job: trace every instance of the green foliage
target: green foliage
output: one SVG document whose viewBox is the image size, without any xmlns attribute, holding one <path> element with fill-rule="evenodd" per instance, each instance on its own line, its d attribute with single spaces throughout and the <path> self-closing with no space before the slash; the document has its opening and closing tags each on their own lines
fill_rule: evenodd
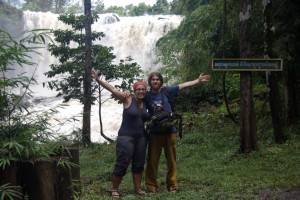
<svg viewBox="0 0 300 200">
<path fill-rule="evenodd" d="M 57 163 L 57 166 L 60 167 L 64 168 L 64 169 L 79 168 L 79 165 L 76 164 L 69 161 L 68 159 L 60 158 Z"/>
<path fill-rule="evenodd" d="M 172 0 L 174 1 L 170 2 L 170 13 L 173 14 L 178 15 L 182 15 L 183 13 L 183 1 L 177 0 Z"/>
<path fill-rule="evenodd" d="M 163 14 L 169 14 L 169 4 L 167 0 L 157 0 L 156 4 L 155 4 L 149 9 L 148 10 L 148 14 L 152 15 Z"/>
<path fill-rule="evenodd" d="M 42 145 L 37 144 L 37 140 L 24 140 L 17 138 L 16 138 L 12 140 L 7 139 L 6 141 L 2 141 L 1 143 L 0 152 L 1 157 L 0 162 L 0 167 L 4 169 L 5 167 L 10 166 L 10 162 L 14 160 L 16 161 L 21 160 L 34 160 L 44 158 L 48 158 L 51 153 L 51 151 L 46 148 Z"/>
<path fill-rule="evenodd" d="M 124 7 L 120 6 L 111 6 L 107 8 L 105 12 L 108 13 L 115 13 L 119 15 L 120 16 L 126 16 L 126 11 Z"/>
<path fill-rule="evenodd" d="M 128 16 L 140 16 L 145 15 L 150 8 L 150 6 L 148 6 L 143 2 L 144 3 L 139 3 L 138 6 L 130 6 L 132 7 L 126 6 L 127 11 L 128 10 L 129 10 L 128 14 L 130 15 Z"/>
<path fill-rule="evenodd" d="M 7 31 L 0 30 L 0 68 L 1 72 L 0 87 L 0 111 L 1 115 L 0 120 L 0 130 L 1 134 L 0 139 L 0 167 L 4 168 L 9 165 L 12 160 L 16 160 L 35 159 L 48 157 L 49 153 L 50 153 L 42 144 L 50 138 L 53 133 L 49 127 L 49 118 L 57 111 L 51 109 L 42 113 L 31 110 L 31 105 L 24 103 L 25 99 L 32 97 L 30 87 L 34 82 L 35 84 L 34 73 L 31 78 L 24 75 L 26 74 L 20 74 L 15 77 L 11 77 L 10 73 L 25 65 L 34 68 L 35 63 L 31 62 L 30 52 L 32 54 L 37 53 L 36 50 L 44 44 L 48 34 L 46 30 L 35 30 L 24 33 L 22 38 L 16 39 L 11 36 Z M 24 88 L 24 94 L 17 94 L 20 88 Z M 36 44 L 30 47 L 29 43 Z"/>
<path fill-rule="evenodd" d="M 106 9 L 102 0 L 92 0 L 92 10 L 98 14 L 109 13 L 115 13 L 121 16 L 141 16 L 147 14 L 151 15 L 164 14 L 170 14 L 170 9 L 171 11 L 170 5 L 172 5 L 173 9 L 172 13 L 177 14 L 184 14 L 175 11 L 181 8 L 180 3 L 179 5 L 175 3 L 170 3 L 166 0 L 158 0 L 153 6 L 147 5 L 144 2 L 140 3 L 136 6 L 132 4 L 126 5 L 125 8 L 121 6 L 111 6 Z M 29 10 L 37 12 L 41 11 L 44 12 L 51 11 L 49 12 L 59 13 L 78 14 L 83 12 L 83 5 L 82 1 L 78 1 L 60 0 L 32 0 L 24 3 L 22 10 Z"/>
<path fill-rule="evenodd" d="M 25 10 L 36 11 L 40 11 L 40 8 L 37 2 L 29 2 L 29 3 L 24 5 L 23 8 Z"/>
<path fill-rule="evenodd" d="M 192 80 L 199 76 L 200 72 L 204 72 L 209 73 L 210 71 L 211 58 L 220 50 L 219 44 L 221 39 L 221 22 L 220 20 L 222 15 L 220 12 L 221 3 L 216 3 L 212 5 L 210 4 L 202 5 L 192 13 L 185 18 L 177 29 L 169 33 L 158 41 L 157 46 L 158 54 L 161 55 L 160 59 L 165 66 L 167 72 L 171 74 L 165 76 L 178 77 L 180 81 Z M 218 80 L 220 79 L 212 77 L 212 80 Z M 169 44 L 171 48 L 167 48 Z"/>
<path fill-rule="evenodd" d="M 115 13 L 119 15 L 120 16 L 141 16 L 146 14 L 151 15 L 166 14 L 170 14 L 170 5 L 167 0 L 158 0 L 153 6 L 147 5 L 144 2 L 140 3 L 136 6 L 135 6 L 132 4 L 126 5 L 125 8 L 120 6 L 111 6 L 106 9 L 103 8 L 103 10 L 99 11 L 99 9 L 94 8 L 94 10 L 98 13 Z"/>
<path fill-rule="evenodd" d="M 225 92 L 223 89 L 223 73 L 217 72 L 215 73 L 211 71 L 211 62 L 212 58 L 239 58 L 239 22 L 237 14 L 238 14 L 241 6 L 234 1 L 227 1 L 226 24 L 224 24 L 224 6 L 223 1 L 199 1 L 187 0 L 185 1 L 174 1 L 172 5 L 172 9 L 181 7 L 181 13 L 186 12 L 186 16 L 178 28 L 170 32 L 165 36 L 159 39 L 156 45 L 156 48 L 159 60 L 164 66 L 161 71 L 166 79 L 166 83 L 170 84 L 179 83 L 194 79 L 202 72 L 210 74 L 212 78 L 210 84 L 205 87 L 198 87 L 192 90 L 186 97 L 182 96 L 181 102 L 190 102 L 190 98 L 198 98 L 193 102 L 198 103 L 201 97 L 199 94 L 204 94 L 208 96 L 204 97 L 211 102 L 217 102 L 221 100 L 224 92 L 228 96 L 229 103 L 236 102 L 239 98 L 239 77 L 238 73 L 231 72 L 226 74 L 225 81 Z M 262 13 L 263 10 L 261 1 L 254 1 L 252 12 L 252 41 L 253 57 L 262 58 L 264 53 L 264 39 Z M 253 87 L 255 90 L 265 85 L 262 77 L 263 73 L 254 73 L 253 78 Z M 292 65 L 291 62 L 286 62 L 288 66 Z M 286 44 L 287 40 L 283 39 L 283 43 Z M 255 94 L 261 91 L 254 91 Z"/>
<path fill-rule="evenodd" d="M 82 13 L 84 9 L 82 5 L 77 2 L 77 3 L 74 4 L 70 6 L 66 9 L 66 13 L 71 14 L 75 14 Z"/>
<path fill-rule="evenodd" d="M 105 9 L 104 4 L 102 0 L 98 0 L 91 6 L 93 6 L 92 9 L 93 11 L 99 14 L 104 13 L 104 7 Z"/>
<path fill-rule="evenodd" d="M 295 73 L 295 76 L 299 75 L 300 71 L 298 65 L 299 67 L 300 59 L 299 54 L 300 50 L 299 37 L 300 26 L 299 17 L 299 12 L 296 11 L 300 9 L 300 3 L 297 1 L 292 1 L 292 2 L 285 0 L 282 1 L 276 0 L 273 7 L 278 9 L 275 10 L 275 19 L 277 23 L 276 32 L 276 51 L 284 61 L 284 70 L 288 69 Z"/>
<path fill-rule="evenodd" d="M 170 2 L 170 12 L 173 14 L 188 15 L 197 9 L 200 6 L 208 3 L 212 0 L 174 0 Z"/>
<path fill-rule="evenodd" d="M 31 0 L 29 1 L 27 1 L 23 2 L 23 10 L 40 11 L 44 12 L 51 11 L 56 13 L 60 13 L 64 11 L 66 4 L 67 6 L 68 0 Z"/>
<path fill-rule="evenodd" d="M 158 0 L 153 6 L 147 5 L 144 2 L 140 3 L 136 6 L 135 6 L 132 4 L 125 6 L 125 8 L 120 6 L 111 6 L 104 10 L 104 13 L 115 13 L 119 15 L 120 16 L 141 16 L 146 14 L 151 15 L 166 14 L 170 14 L 170 6 L 167 0 Z"/>
<path fill-rule="evenodd" d="M 46 73 L 49 78 L 53 78 L 59 76 L 63 76 L 63 79 L 56 79 L 47 83 L 50 88 L 60 92 L 59 95 L 63 95 L 65 100 L 67 101 L 72 98 L 83 101 L 84 96 L 82 87 L 85 74 L 84 68 L 85 62 L 85 36 L 82 32 L 84 28 L 84 16 L 82 15 L 65 14 L 59 16 L 59 20 L 72 27 L 72 30 L 53 30 L 53 35 L 54 33 L 56 43 L 48 46 L 50 52 L 59 59 L 60 64 L 51 64 L 50 66 L 51 70 Z M 122 83 L 116 87 L 123 89 L 128 89 L 135 79 L 141 72 L 140 67 L 135 63 L 134 63 L 130 57 L 120 61 L 119 65 L 112 64 L 115 56 L 112 52 L 113 48 L 94 44 L 92 47 L 92 66 L 98 71 L 105 75 L 106 80 L 110 81 L 120 79 L 122 79 Z M 92 41 L 99 41 L 105 35 L 101 32 L 92 32 Z M 94 13 L 92 16 L 92 22 L 96 21 L 99 17 Z M 97 90 L 98 86 L 95 84 L 92 89 L 93 92 Z"/>
<path fill-rule="evenodd" d="M 238 73 L 227 73 L 226 82 L 226 92 L 228 99 L 230 99 L 234 100 L 239 99 L 240 95 L 240 84 L 239 86 L 240 78 L 240 74 Z"/>
<path fill-rule="evenodd" d="M 11 186 L 8 184 L 4 184 L 0 186 L 0 200 L 13 200 L 17 198 L 17 199 L 21 199 L 22 195 L 22 194 L 14 190 L 15 188 L 15 186 Z"/>
</svg>

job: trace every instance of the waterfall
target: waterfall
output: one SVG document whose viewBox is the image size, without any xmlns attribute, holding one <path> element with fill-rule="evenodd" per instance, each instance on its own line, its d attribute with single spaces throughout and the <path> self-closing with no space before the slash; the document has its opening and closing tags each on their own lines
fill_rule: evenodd
<svg viewBox="0 0 300 200">
<path fill-rule="evenodd" d="M 110 14 L 100 14 L 97 22 L 92 25 L 92 31 L 103 32 L 106 36 L 99 41 L 99 44 L 114 48 L 113 52 L 116 56 L 115 62 L 130 56 L 139 64 L 144 71 L 153 71 L 158 69 L 160 64 L 156 62 L 155 45 L 158 39 L 166 34 L 171 30 L 177 28 L 182 20 L 182 16 L 170 15 L 143 16 L 135 17 L 120 17 L 112 13 Z M 62 98 L 55 98 L 55 92 L 50 91 L 40 85 L 48 79 L 43 74 L 50 69 L 48 65 L 59 62 L 45 48 L 40 51 L 41 56 L 35 56 L 35 62 L 38 63 L 37 71 L 35 72 L 36 78 L 39 84 L 33 89 L 35 98 L 40 98 L 40 103 L 36 107 L 43 109 L 54 107 L 61 105 L 64 107 L 58 115 L 53 117 L 62 123 L 72 116 L 77 116 L 78 121 L 65 123 L 59 130 L 65 133 L 69 133 L 82 126 L 80 113 L 82 112 L 83 107 L 77 100 L 72 100 L 67 103 L 62 103 Z M 24 30 L 41 29 L 68 29 L 69 27 L 58 20 L 58 15 L 48 12 L 48 13 L 25 11 L 23 16 L 24 18 Z M 113 99 L 103 104 L 102 110 L 104 133 L 110 137 L 115 138 L 121 122 L 122 110 L 122 105 L 116 103 Z M 98 111 L 98 106 L 92 106 L 91 131 L 91 138 L 93 142 L 103 142 L 103 138 L 100 137 Z M 28 72 L 33 71 L 25 68 L 24 71 Z"/>
</svg>

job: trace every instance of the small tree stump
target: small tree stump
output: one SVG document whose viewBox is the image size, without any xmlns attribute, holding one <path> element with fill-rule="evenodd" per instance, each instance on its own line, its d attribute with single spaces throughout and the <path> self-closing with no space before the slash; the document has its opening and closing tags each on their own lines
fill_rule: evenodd
<svg viewBox="0 0 300 200">
<path fill-rule="evenodd" d="M 9 183 L 11 187 L 14 186 L 15 190 L 24 196 L 19 199 L 22 199 L 26 194 L 30 200 L 70 200 L 74 199 L 75 190 L 80 196 L 81 191 L 80 182 L 79 155 L 79 147 L 72 147 L 68 149 L 64 149 L 61 153 L 59 153 L 63 155 L 57 155 L 47 160 L 31 161 L 27 161 L 17 162 L 11 161 L 11 165 L 4 169 L 0 169 L 0 183 L 1 185 Z M 62 163 L 66 165 L 61 165 L 60 161 L 68 161 L 74 163 L 78 165 L 78 167 L 68 166 L 67 163 Z"/>
<path fill-rule="evenodd" d="M 19 177 L 19 174 L 20 162 L 14 161 L 10 161 L 10 165 L 5 167 L 4 169 L 0 168 L 0 185 L 9 184 L 10 187 L 20 195 L 20 198 L 15 197 L 14 199 L 17 200 L 21 200 L 22 198 L 22 188 L 20 185 L 21 181 Z"/>
<path fill-rule="evenodd" d="M 64 150 L 64 152 L 63 156 L 66 156 L 70 158 L 70 162 L 74 163 L 75 164 L 79 166 L 77 167 L 71 167 L 71 170 L 73 182 L 75 184 L 73 184 L 75 192 L 77 192 L 80 196 L 81 190 L 80 176 L 79 159 L 79 148 L 77 147 L 71 147 L 69 148 Z"/>
<path fill-rule="evenodd" d="M 57 194 L 56 186 L 57 172 L 56 162 L 52 160 L 40 160 L 42 161 L 32 162 L 23 162 L 22 171 L 22 180 L 24 193 L 28 195 L 30 200 L 56 200 L 58 195 Z"/>
<path fill-rule="evenodd" d="M 65 166 L 61 166 L 57 165 L 57 186 L 58 196 L 58 200 L 70 200 L 74 199 L 74 188 L 72 178 L 72 173 L 71 169 Z M 60 159 L 70 160 L 69 159 L 68 157 L 60 157 L 59 160 L 56 161 L 56 163 L 58 163 Z"/>
<path fill-rule="evenodd" d="M 0 168 L 0 185 L 6 184 L 8 183 L 12 186 L 14 186 L 19 185 L 20 181 L 19 183 L 17 176 L 19 167 L 19 163 L 15 161 L 10 161 L 10 165 L 5 167 L 4 169 Z"/>
</svg>

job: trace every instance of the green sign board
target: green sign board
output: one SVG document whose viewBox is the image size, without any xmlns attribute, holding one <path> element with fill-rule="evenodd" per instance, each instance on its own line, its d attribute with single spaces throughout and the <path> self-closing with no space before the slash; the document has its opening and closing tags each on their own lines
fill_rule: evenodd
<svg viewBox="0 0 300 200">
<path fill-rule="evenodd" d="M 213 59 L 212 62 L 212 70 L 219 71 L 282 71 L 283 66 L 283 62 L 282 59 Z"/>
</svg>

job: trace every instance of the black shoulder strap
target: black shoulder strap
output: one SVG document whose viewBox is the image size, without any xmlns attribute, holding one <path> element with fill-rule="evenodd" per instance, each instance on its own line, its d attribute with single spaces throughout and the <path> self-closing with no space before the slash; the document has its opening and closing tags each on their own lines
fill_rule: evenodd
<svg viewBox="0 0 300 200">
<path fill-rule="evenodd" d="M 166 87 L 162 87 L 161 89 L 165 95 L 166 95 L 171 106 L 172 112 L 174 112 L 174 99 L 170 98 L 170 96 L 169 92 Z M 181 115 L 176 113 L 173 113 L 176 117 L 177 118 L 179 119 L 179 124 L 178 129 L 179 127 L 178 134 L 179 132 L 179 137 L 182 138 L 182 122 L 183 120 Z"/>
<path fill-rule="evenodd" d="M 166 87 L 162 87 L 161 89 L 168 99 L 169 102 L 171 106 L 171 109 L 174 113 L 174 102 L 172 98 L 170 96 L 169 92 Z"/>
</svg>

